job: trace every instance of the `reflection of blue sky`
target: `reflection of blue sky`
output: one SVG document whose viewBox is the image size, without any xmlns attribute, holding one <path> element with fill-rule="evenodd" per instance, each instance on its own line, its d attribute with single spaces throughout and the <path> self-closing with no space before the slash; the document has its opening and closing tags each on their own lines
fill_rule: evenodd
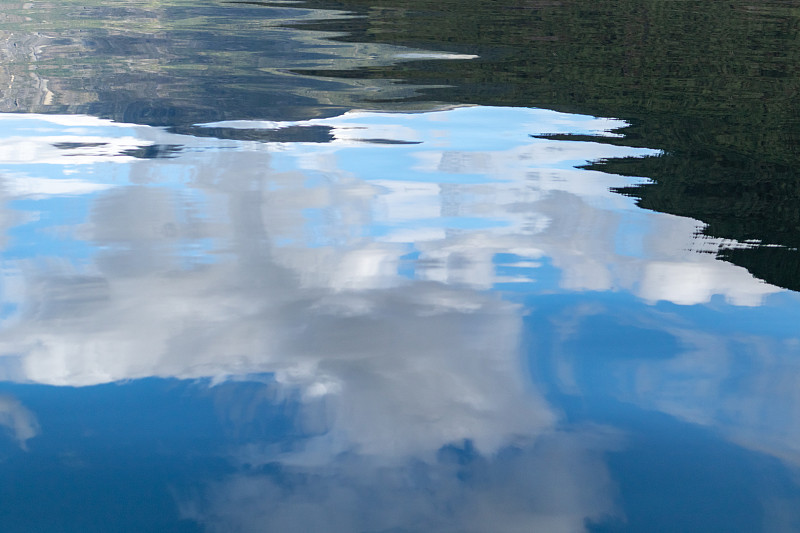
<svg viewBox="0 0 800 533">
<path fill-rule="evenodd" d="M 526 331 L 535 344 L 531 351 L 535 376 L 549 384 L 555 394 L 586 398 L 592 403 L 612 401 L 642 409 L 666 413 L 686 422 L 712 428 L 741 445 L 788 460 L 796 467 L 800 467 L 799 427 L 795 422 L 800 411 L 800 402 L 794 392 L 800 357 L 800 341 L 795 324 L 797 298 L 784 295 L 772 297 L 769 305 L 758 307 L 734 307 L 722 305 L 683 307 L 668 303 L 646 306 L 623 293 L 612 297 L 599 295 L 589 298 L 561 297 L 537 298 Z"/>
<path fill-rule="evenodd" d="M 659 428 L 642 413 L 658 413 L 677 434 L 726 449 L 742 464 L 775 456 L 793 469 L 800 455 L 797 394 L 797 296 L 755 280 L 745 270 L 712 258 L 721 242 L 696 240 L 697 221 L 642 210 L 610 189 L 636 180 L 578 169 L 574 165 L 601 158 L 644 155 L 653 152 L 619 146 L 529 137 L 541 133 L 607 134 L 621 122 L 536 110 L 460 108 L 430 114 L 353 113 L 303 124 L 331 126 L 332 143 L 261 143 L 185 137 L 142 126 L 119 125 L 87 117 L 11 117 L 3 132 L 19 150 L 0 151 L 2 198 L 4 328 L 0 343 L 0 376 L 4 381 L 41 385 L 9 385 L 42 426 L 41 435 L 11 438 L 37 453 L 56 444 L 57 427 L 41 401 L 67 393 L 79 412 L 93 394 L 124 405 L 144 406 L 139 384 L 161 399 L 174 398 L 162 385 L 207 377 L 187 396 L 219 395 L 216 410 L 198 406 L 198 425 L 212 417 L 229 420 L 228 432 L 261 436 L 219 442 L 229 460 L 199 494 L 181 494 L 182 513 L 214 531 L 233 523 L 248 532 L 265 523 L 285 531 L 314 529 L 327 516 L 342 531 L 411 527 L 404 517 L 433 531 L 488 531 L 498 515 L 508 521 L 499 530 L 580 531 L 592 520 L 625 515 L 614 499 L 613 483 L 643 482 L 603 458 L 608 450 L 647 448 L 630 435 Z M 127 150 L 152 144 L 182 146 L 172 159 L 136 159 Z M 273 440 L 257 430 L 261 417 L 292 435 Z M 178 411 L 149 422 L 161 433 L 169 416 L 188 425 L 193 411 Z M 700 454 L 684 460 L 662 459 L 683 472 Z M 98 432 L 100 416 L 85 415 L 84 429 Z M 440 508 L 451 509 L 449 524 L 434 521 Z M 249 122 L 228 127 L 279 127 L 283 124 Z M 413 141 L 419 144 L 375 144 L 364 139 Z M 368 501 L 375 512 L 359 515 L 358 501 Z M 607 410 L 585 414 L 581 401 Z M 792 487 L 776 491 L 793 503 Z M 76 436 L 75 453 L 89 454 Z M 133 380 L 113 391 L 107 383 Z M 55 149 L 52 143 L 89 142 Z M 187 426 L 187 434 L 210 430 Z"/>
<path fill-rule="evenodd" d="M 655 151 L 583 142 L 553 142 L 546 139 L 532 139 L 531 135 L 554 133 L 606 136 L 611 131 L 626 125 L 622 121 L 533 109 L 473 107 L 465 107 L 437 113 L 393 114 L 352 112 L 332 119 L 311 120 L 304 123 L 284 123 L 249 121 L 235 121 L 215 123 L 209 125 L 248 128 L 274 128 L 303 124 L 333 126 L 336 143 L 351 147 L 336 149 L 338 168 L 371 179 L 464 183 L 503 179 L 490 173 L 491 169 L 484 166 L 485 158 L 470 159 L 464 155 L 466 166 L 430 168 L 427 164 L 429 154 L 452 150 L 453 155 L 501 151 L 505 152 L 525 146 L 534 168 L 550 168 L 571 169 L 578 165 L 603 157 L 649 155 Z M 368 148 L 355 143 L 375 139 L 419 143 L 423 145 L 376 145 Z M 274 164 L 277 170 L 288 170 L 296 164 L 279 158 Z"/>
<path fill-rule="evenodd" d="M 638 509 L 629 516 L 629 530 L 644 531 L 661 525 L 683 531 L 794 531 L 800 523 L 796 477 L 800 469 L 797 381 L 800 344 L 795 323 L 797 298 L 784 294 L 771 297 L 768 305 L 757 307 L 734 307 L 717 300 L 710 305 L 686 307 L 664 302 L 649 307 L 625 294 L 597 295 L 589 297 L 561 296 L 531 298 L 525 327 L 533 378 L 548 389 L 548 399 L 564 407 L 566 416 L 575 423 L 586 419 L 623 428 L 631 435 L 630 448 L 612 458 L 610 465 L 620 483 L 625 508 Z"/>
<path fill-rule="evenodd" d="M 84 262 L 94 249 L 87 242 L 71 238 L 70 234 L 59 233 L 58 228 L 68 230 L 84 222 L 91 198 L 84 197 L 56 196 L 47 199 L 45 211 L 41 209 L 43 200 L 20 199 L 12 203 L 8 206 L 24 213 L 36 213 L 30 221 L 9 229 L 10 246 L 7 246 L 3 253 L 4 258 L 8 260 L 36 257 L 62 257 L 76 263 Z"/>
</svg>

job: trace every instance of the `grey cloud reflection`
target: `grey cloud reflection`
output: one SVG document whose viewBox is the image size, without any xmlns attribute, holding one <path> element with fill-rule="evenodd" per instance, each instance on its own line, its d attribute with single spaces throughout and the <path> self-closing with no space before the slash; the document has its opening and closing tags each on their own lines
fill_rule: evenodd
<svg viewBox="0 0 800 533">
<path fill-rule="evenodd" d="M 201 496 L 182 504 L 182 516 L 200 522 L 209 532 L 226 531 L 254 532 L 268 530 L 291 532 L 314 531 L 348 532 L 352 531 L 511 532 L 545 531 L 559 533 L 585 532 L 588 523 L 601 520 L 614 512 L 615 489 L 604 463 L 604 452 L 616 446 L 617 437 L 597 428 L 585 428 L 574 433 L 560 432 L 543 436 L 534 443 L 520 442 L 489 457 L 476 454 L 467 442 L 444 446 L 430 461 L 408 460 L 405 464 L 387 465 L 359 455 L 346 455 L 335 458 L 324 469 L 288 464 L 276 469 L 268 466 L 209 485 Z"/>
</svg>

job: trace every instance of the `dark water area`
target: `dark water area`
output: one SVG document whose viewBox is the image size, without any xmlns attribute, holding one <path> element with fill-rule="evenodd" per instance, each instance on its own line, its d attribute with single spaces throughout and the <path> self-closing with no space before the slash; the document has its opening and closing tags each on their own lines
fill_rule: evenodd
<svg viewBox="0 0 800 533">
<path fill-rule="evenodd" d="M 362 9 L 367 15 L 349 27 L 345 40 L 396 43 L 480 54 L 481 59 L 464 64 L 404 65 L 364 69 L 372 78 L 397 78 L 415 83 L 447 86 L 423 91 L 422 98 L 489 105 L 535 106 L 575 113 L 619 117 L 632 123 L 620 132 L 626 145 L 656 148 L 665 152 L 656 158 L 602 162 L 591 167 L 615 173 L 650 178 L 654 183 L 623 188 L 618 192 L 635 197 L 643 208 L 699 219 L 705 223 L 704 234 L 761 246 L 721 253 L 719 257 L 745 267 L 761 279 L 795 290 L 800 289 L 800 242 L 798 158 L 800 151 L 800 53 L 798 5 L 792 2 L 734 3 L 678 2 L 473 2 L 467 10 L 461 2 L 403 2 L 401 6 L 370 9 L 374 2 L 336 4 L 344 8 Z M 319 29 L 335 29 L 335 21 L 311 25 Z M 337 74 L 345 79 L 364 74 L 347 70 Z M 786 251 L 775 253 L 773 246 L 780 246 Z"/>
<path fill-rule="evenodd" d="M 0 531 L 5 532 L 595 532 L 800 532 L 800 288 L 800 4 L 792 2 L 406 0 L 200 1 L 0 2 Z"/>
</svg>

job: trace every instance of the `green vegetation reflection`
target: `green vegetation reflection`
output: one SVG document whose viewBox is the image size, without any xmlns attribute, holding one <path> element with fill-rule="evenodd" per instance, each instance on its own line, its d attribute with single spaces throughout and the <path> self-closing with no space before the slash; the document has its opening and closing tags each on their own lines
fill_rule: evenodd
<svg viewBox="0 0 800 533">
<path fill-rule="evenodd" d="M 649 177 L 652 183 L 620 190 L 645 208 L 699 219 L 706 224 L 704 235 L 737 241 L 719 257 L 745 267 L 768 282 L 800 291 L 800 176 L 797 169 L 800 133 L 800 1 L 776 2 L 628 1 L 444 0 L 434 3 L 421 0 L 342 0 L 337 2 L 309 0 L 303 5 L 354 10 L 365 16 L 348 23 L 346 40 L 398 44 L 476 54 L 481 58 L 468 62 L 419 62 L 338 72 L 341 77 L 401 78 L 417 85 L 436 85 L 417 99 L 492 105 L 535 106 L 570 112 L 618 117 L 631 122 L 622 139 L 596 139 L 665 150 L 661 157 L 598 162 L 592 168 L 620 174 Z M 332 29 L 337 23 L 325 22 L 305 27 Z"/>
</svg>

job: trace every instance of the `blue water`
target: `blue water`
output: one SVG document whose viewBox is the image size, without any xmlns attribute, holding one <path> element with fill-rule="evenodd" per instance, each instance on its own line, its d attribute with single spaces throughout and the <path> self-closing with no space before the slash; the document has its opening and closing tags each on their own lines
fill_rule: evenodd
<svg viewBox="0 0 800 533">
<path fill-rule="evenodd" d="M 793 531 L 800 517 L 798 395 L 800 340 L 796 327 L 800 298 L 710 254 L 731 242 L 695 238 L 701 222 L 644 210 L 609 189 L 646 181 L 578 168 L 600 158 L 654 156 L 654 150 L 596 143 L 590 136 L 610 136 L 624 122 L 541 110 L 472 106 L 417 113 L 350 112 L 338 117 L 288 123 L 241 122 L 214 125 L 242 129 L 326 126 L 333 136 L 329 143 L 219 140 L 77 115 L 0 115 L 0 174 L 3 186 L 2 335 L 0 342 L 0 514 L 3 531 L 747 531 Z M 136 158 L 130 149 L 172 145 L 170 157 Z M 582 142 L 531 137 L 542 133 L 588 135 Z"/>
</svg>

